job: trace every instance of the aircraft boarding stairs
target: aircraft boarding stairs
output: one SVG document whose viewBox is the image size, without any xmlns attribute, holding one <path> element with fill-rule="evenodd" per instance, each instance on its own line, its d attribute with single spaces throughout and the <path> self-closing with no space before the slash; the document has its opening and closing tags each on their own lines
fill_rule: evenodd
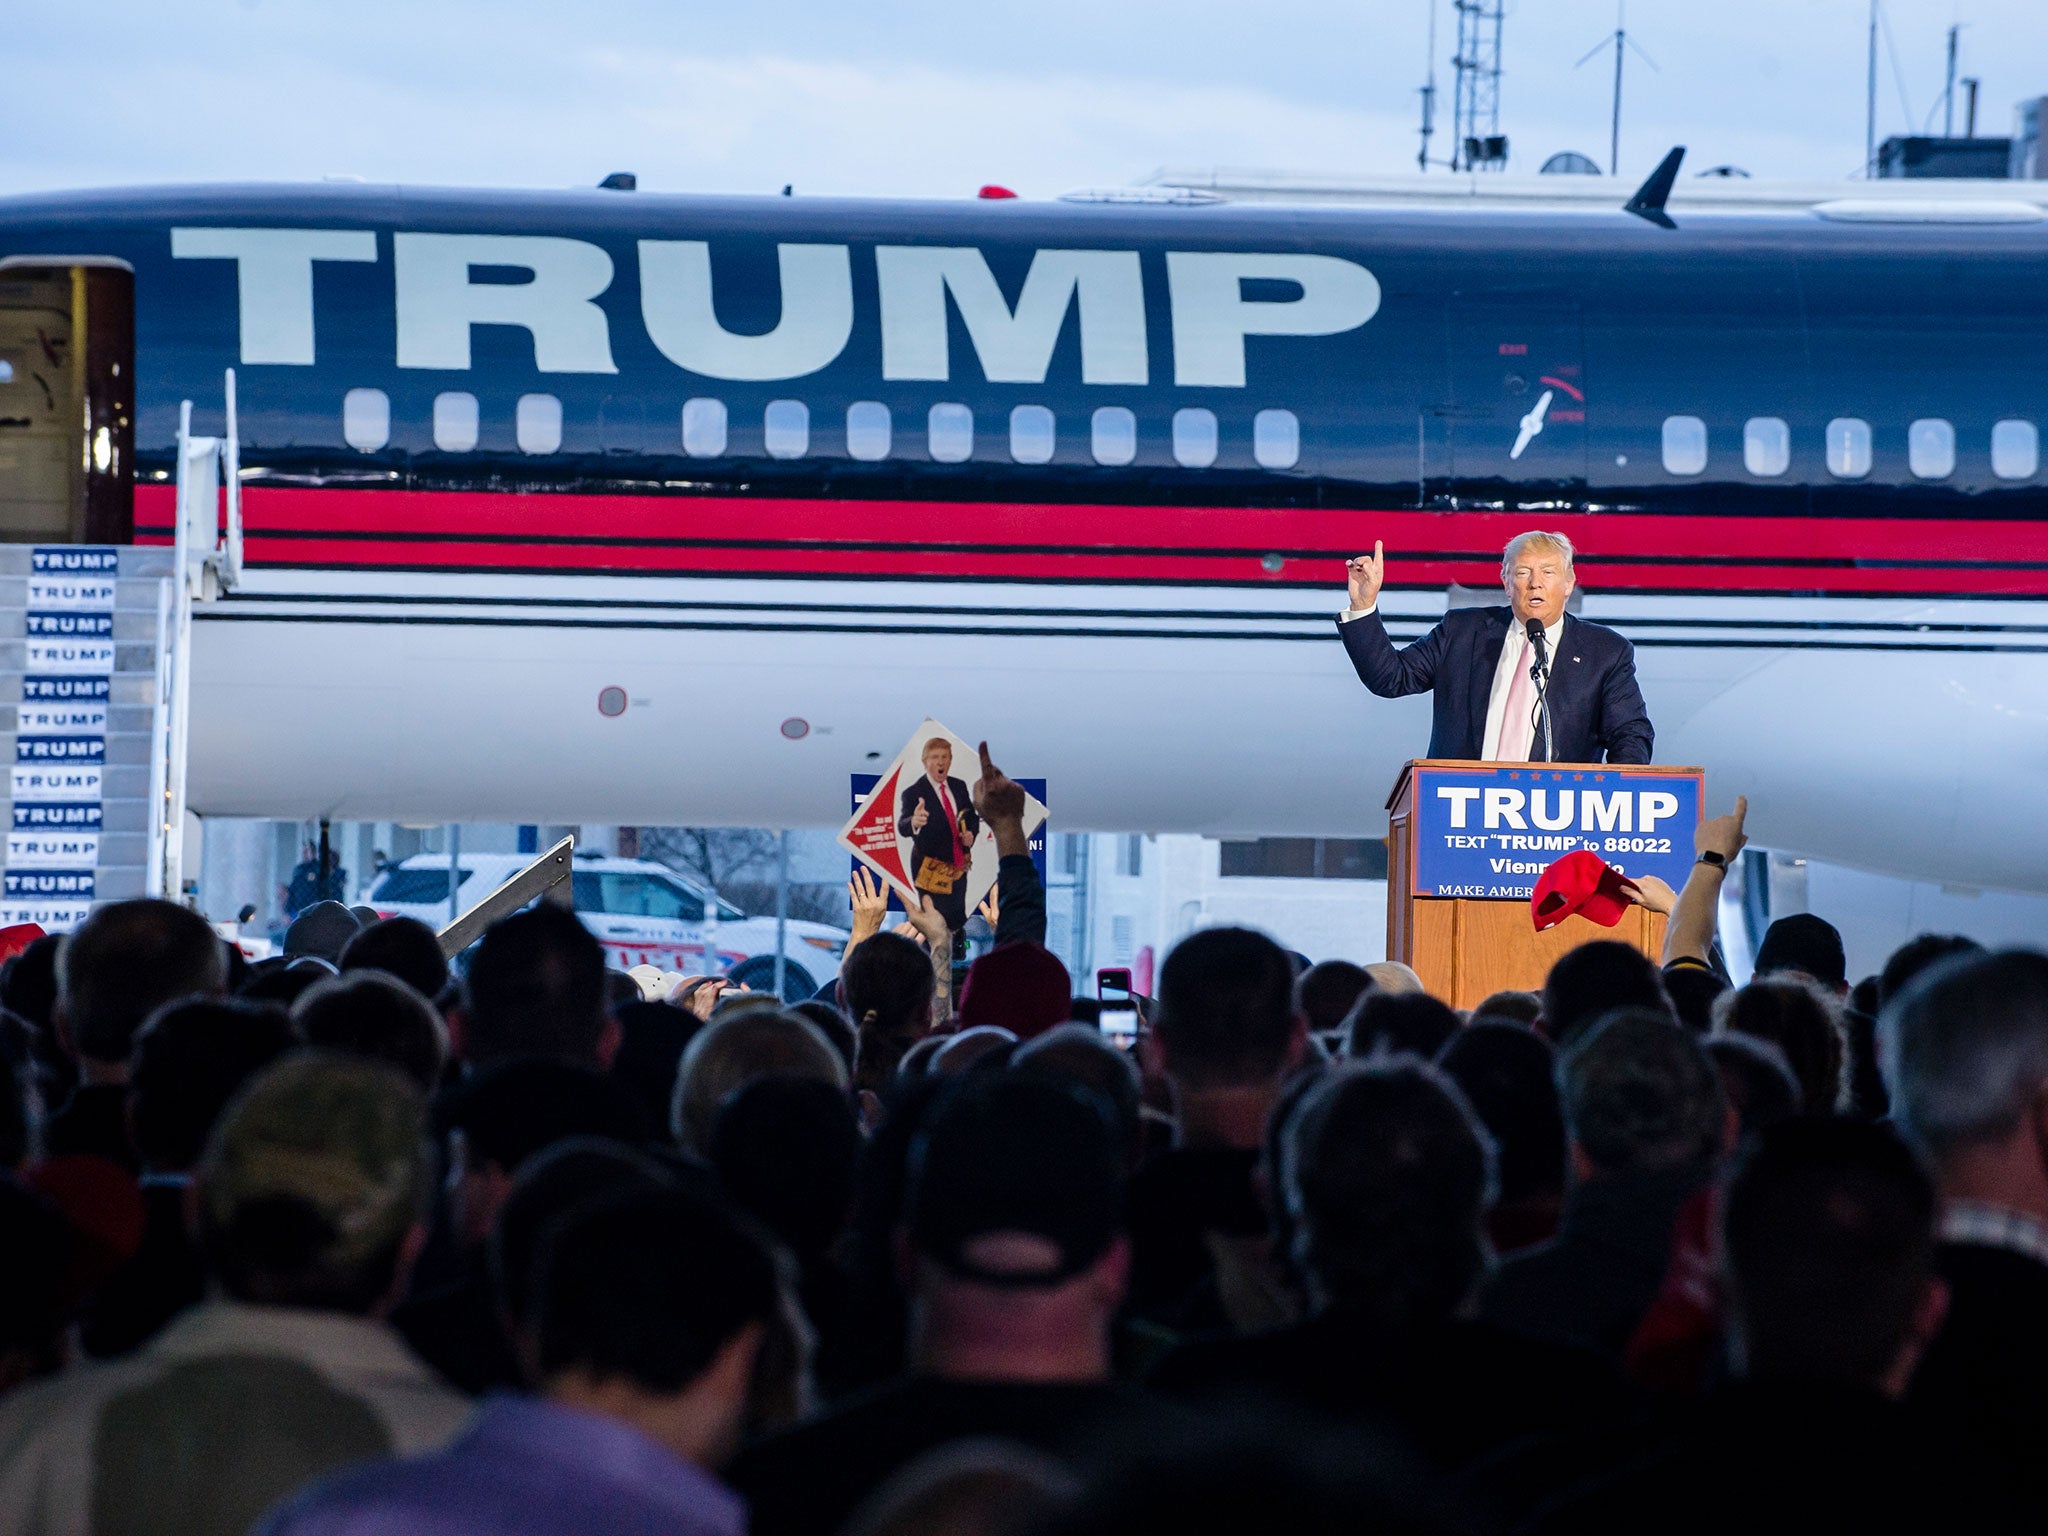
<svg viewBox="0 0 2048 1536">
<path fill-rule="evenodd" d="M 177 481 L 177 536 L 172 546 L 0 545 L 0 755 L 9 767 L 0 861 L 0 925 L 33 922 L 52 932 L 70 929 L 95 903 L 148 895 L 183 900 L 191 604 L 212 599 L 240 579 L 241 531 L 233 376 L 227 375 L 228 433 L 222 440 L 190 435 L 190 401 L 181 412 Z"/>
</svg>

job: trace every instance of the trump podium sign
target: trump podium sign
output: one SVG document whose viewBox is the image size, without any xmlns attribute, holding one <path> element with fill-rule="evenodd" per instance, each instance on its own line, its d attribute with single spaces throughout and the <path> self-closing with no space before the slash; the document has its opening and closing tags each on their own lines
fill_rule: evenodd
<svg viewBox="0 0 2048 1536">
<path fill-rule="evenodd" d="M 1412 896 L 1528 900 L 1542 871 L 1569 852 L 1587 849 L 1630 879 L 1652 874 L 1682 888 L 1696 857 L 1692 838 L 1701 814 L 1702 773 L 1699 769 L 1576 764 L 1518 765 L 1418 761 L 1412 765 L 1413 860 L 1404 885 Z"/>
</svg>

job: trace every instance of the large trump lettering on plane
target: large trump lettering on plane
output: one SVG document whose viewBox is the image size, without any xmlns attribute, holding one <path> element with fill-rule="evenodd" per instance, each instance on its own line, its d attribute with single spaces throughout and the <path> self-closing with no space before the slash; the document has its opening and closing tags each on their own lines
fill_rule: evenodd
<svg viewBox="0 0 2048 1536">
<path fill-rule="evenodd" d="M 991 383 L 1044 383 L 1072 315 L 1084 385 L 1143 386 L 1151 380 L 1144 268 L 1137 250 L 1035 249 L 1013 303 L 978 246 L 880 246 L 861 253 L 872 265 L 882 378 L 942 382 L 956 377 L 951 321 L 957 315 L 982 377 Z M 459 372 L 470 370 L 475 326 L 511 327 L 527 332 L 539 374 L 615 374 L 611 315 L 599 302 L 616 281 L 614 257 L 594 242 L 554 236 L 397 232 L 390 235 L 398 368 Z M 733 331 L 718 318 L 710 241 L 645 239 L 636 242 L 640 320 L 653 347 L 678 369 L 707 378 L 768 383 L 813 375 L 842 357 L 859 324 L 854 246 L 832 243 L 778 243 L 779 316 L 764 332 Z M 1343 257 L 1296 252 L 1164 252 L 1173 380 L 1177 387 L 1244 388 L 1249 339 L 1334 336 L 1363 327 L 1378 311 L 1382 291 L 1371 270 Z M 203 227 L 171 230 L 173 257 L 235 263 L 241 363 L 310 367 L 316 361 L 318 264 L 381 262 L 380 237 L 370 230 Z M 1283 289 L 1277 296 L 1247 291 L 1248 282 Z"/>
</svg>

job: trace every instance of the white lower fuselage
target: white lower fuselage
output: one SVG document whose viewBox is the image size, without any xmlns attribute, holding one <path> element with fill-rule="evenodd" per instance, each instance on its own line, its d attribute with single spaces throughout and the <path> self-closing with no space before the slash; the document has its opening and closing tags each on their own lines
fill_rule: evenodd
<svg viewBox="0 0 2048 1536">
<path fill-rule="evenodd" d="M 202 814 L 363 819 L 797 826 L 838 824 L 847 806 L 848 776 L 889 758 L 924 715 L 990 744 L 1006 770 L 1046 778 L 1055 828 L 1249 835 L 1379 835 L 1398 766 L 1426 750 L 1430 700 L 1371 698 L 1353 676 L 1331 622 L 1343 599 L 1338 567 L 1328 590 L 253 569 L 235 594 L 196 610 L 190 802 Z M 2048 891 L 2048 602 L 1991 600 L 1604 595 L 1589 580 L 1582 614 L 1633 639 L 1661 762 L 1705 766 L 1710 811 L 1748 795 L 1752 836 L 1762 844 L 1876 872 L 1992 888 Z M 1443 611 L 1440 594 L 1390 591 L 1382 603 L 1397 642 L 1413 640 Z M 624 690 L 623 713 L 600 713 L 603 690 Z"/>
</svg>

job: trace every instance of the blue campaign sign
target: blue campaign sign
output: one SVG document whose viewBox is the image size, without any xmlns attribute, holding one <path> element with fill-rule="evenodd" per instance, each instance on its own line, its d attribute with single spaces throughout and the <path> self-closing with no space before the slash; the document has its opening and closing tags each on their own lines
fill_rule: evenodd
<svg viewBox="0 0 2048 1536">
<path fill-rule="evenodd" d="M 1702 813 L 1700 773 L 1528 767 L 1471 770 L 1416 767 L 1413 890 L 1415 895 L 1527 900 L 1543 870 L 1570 851 L 1588 849 L 1626 876 L 1655 875 L 1681 888 L 1695 860 L 1693 834 Z"/>
<path fill-rule="evenodd" d="M 1028 837 L 1027 846 L 1042 887 L 1047 884 L 1047 837 L 1050 819 L 1048 814 Z M 857 812 L 862 802 L 881 780 L 879 775 L 856 773 L 851 776 L 852 792 L 849 812 Z M 1042 804 L 1046 804 L 1047 782 L 1042 778 L 1015 778 L 1015 782 Z M 890 911 L 901 910 L 901 899 L 892 891 L 890 897 Z M 863 867 L 858 859 L 849 856 L 849 874 Z"/>
</svg>

